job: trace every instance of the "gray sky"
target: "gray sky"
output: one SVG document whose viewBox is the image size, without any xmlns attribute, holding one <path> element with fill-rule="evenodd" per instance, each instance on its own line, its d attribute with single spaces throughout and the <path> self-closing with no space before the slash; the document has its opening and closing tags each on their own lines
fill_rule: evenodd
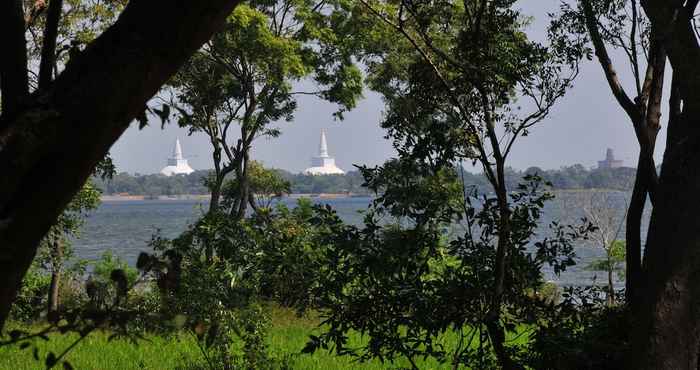
<svg viewBox="0 0 700 370">
<path fill-rule="evenodd" d="M 578 163 L 588 167 L 596 165 L 596 161 L 603 158 L 606 147 L 614 148 L 617 157 L 630 166 L 635 166 L 638 148 L 630 122 L 612 97 L 599 65 L 595 62 L 585 62 L 574 87 L 553 110 L 548 119 L 533 129 L 528 137 L 519 139 L 510 157 L 510 165 L 521 170 L 534 165 L 547 169 Z M 379 127 L 384 107 L 380 95 L 367 91 L 357 108 L 347 114 L 344 121 L 334 121 L 332 116 L 335 106 L 311 97 L 301 97 L 294 121 L 279 123 L 283 135 L 275 139 L 260 138 L 254 145 L 253 158 L 261 161 L 267 166 L 298 172 L 309 166 L 310 157 L 316 155 L 320 130 L 326 128 L 330 154 L 336 158 L 337 165 L 344 170 L 352 169 L 353 164 L 377 165 L 396 154 L 388 141 L 384 139 L 385 131 Z M 161 130 L 160 122 L 155 120 L 143 130 L 138 130 L 137 124 L 132 125 L 113 147 L 111 152 L 118 171 L 145 173 L 155 173 L 164 167 L 176 137 L 180 138 L 184 154 L 194 169 L 212 168 L 210 147 L 205 136 L 199 132 L 189 137 L 186 130 L 171 124 Z M 532 0 L 520 2 L 526 13 L 536 18 L 528 31 L 534 39 L 542 39 L 547 22 L 546 14 L 557 9 L 558 0 Z M 619 61 L 619 73 L 631 89 L 629 74 L 619 54 L 613 55 Z M 665 141 L 665 131 L 663 127 L 658 140 L 656 159 L 660 161 Z"/>
</svg>

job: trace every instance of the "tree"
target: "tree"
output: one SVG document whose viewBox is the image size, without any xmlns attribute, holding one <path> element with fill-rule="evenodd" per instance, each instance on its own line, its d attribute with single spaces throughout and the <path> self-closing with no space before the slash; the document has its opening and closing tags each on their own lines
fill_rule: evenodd
<svg viewBox="0 0 700 370">
<path fill-rule="evenodd" d="M 65 207 L 86 181 L 93 169 L 134 118 L 141 115 L 147 102 L 190 56 L 219 29 L 238 2 L 234 0 L 176 3 L 165 1 L 129 2 L 115 22 L 71 59 L 48 86 L 31 92 L 28 80 L 27 43 L 25 36 L 25 11 L 20 0 L 11 0 L 0 3 L 0 42 L 3 46 L 3 57 L 0 63 L 0 91 L 2 95 L 2 111 L 0 119 L 0 202 L 0 270 L 4 272 L 0 284 L 0 327 L 4 323 L 22 279 L 36 253 L 40 241 Z"/>
<path fill-rule="evenodd" d="M 84 223 L 85 213 L 96 208 L 99 204 L 99 200 L 100 192 L 96 189 L 92 183 L 88 181 L 79 192 L 71 201 L 42 241 L 39 254 L 39 258 L 44 266 L 51 274 L 51 278 L 48 301 L 48 312 L 53 313 L 57 312 L 60 304 L 59 297 L 59 292 L 63 269 L 66 261 L 71 257 L 70 239 L 79 236 L 80 229 Z"/>
<path fill-rule="evenodd" d="M 601 260 L 596 261 L 587 267 L 597 271 L 605 271 L 607 275 L 607 296 L 608 306 L 612 307 L 616 304 L 613 277 L 620 265 L 620 256 L 624 259 L 625 253 L 618 248 L 625 248 L 625 243 L 618 240 L 625 220 L 626 215 L 622 203 L 628 203 L 621 194 L 608 191 L 589 191 L 570 194 L 564 200 L 565 208 L 569 210 L 581 209 L 584 216 L 596 229 L 589 234 L 589 239 L 594 245 L 604 251 L 605 257 Z"/>
<path fill-rule="evenodd" d="M 263 209 L 269 210 L 273 200 L 291 192 L 291 186 L 290 182 L 282 178 L 278 172 L 273 169 L 267 169 L 260 163 L 256 161 L 252 161 L 248 170 L 249 195 L 248 202 L 252 208 L 257 211 Z M 234 211 L 233 203 L 238 199 L 240 192 L 240 184 L 237 178 L 229 181 L 225 184 L 223 192 L 225 203 L 230 203 L 224 208 Z"/>
<path fill-rule="evenodd" d="M 218 33 L 184 67 L 174 80 L 176 104 L 183 105 L 177 110 L 181 113 L 180 126 L 190 127 L 190 132 L 203 131 L 209 138 L 213 148 L 214 176 L 208 181 L 212 195 L 210 209 L 215 211 L 218 207 L 222 184 L 226 175 L 233 172 L 239 185 L 233 215 L 240 219 L 244 217 L 250 194 L 249 174 L 251 163 L 250 153 L 254 140 L 260 137 L 277 137 L 281 131 L 272 125 L 281 118 L 290 121 L 297 106 L 295 97 L 300 94 L 313 95 L 338 104 L 341 111 L 353 108 L 362 91 L 361 73 L 353 63 L 350 50 L 339 33 L 342 29 L 343 10 L 340 3 L 299 0 L 283 0 L 271 2 L 254 2 L 237 8 L 228 19 L 224 30 Z M 307 78 L 315 81 L 318 87 L 310 91 L 296 91 L 300 81 Z M 239 125 L 240 131 L 234 145 L 229 128 L 235 123 Z"/>
<path fill-rule="evenodd" d="M 560 42 L 591 44 L 608 83 L 610 89 L 616 101 L 629 118 L 640 148 L 634 187 L 629 205 L 626 228 L 626 270 L 626 293 L 628 303 L 634 307 L 638 304 L 644 291 L 642 285 L 641 221 L 648 193 L 653 205 L 658 181 L 653 155 L 657 136 L 660 129 L 661 109 L 666 61 L 666 52 L 661 42 L 658 28 L 651 25 L 644 16 L 638 0 L 615 0 L 613 1 L 579 1 L 575 9 L 564 2 L 561 17 L 553 21 L 552 29 L 562 38 Z M 609 49 L 623 51 L 626 58 L 622 58 L 632 72 L 634 91 L 634 95 L 630 95 L 625 89 L 618 73 L 616 64 L 609 54 Z"/>
<path fill-rule="evenodd" d="M 624 265 L 625 261 L 625 242 L 621 240 L 613 240 L 605 251 L 605 255 L 603 258 L 597 259 L 589 263 L 586 267 L 586 269 L 594 271 L 601 271 L 606 273 L 608 279 L 606 292 L 607 296 L 607 303 L 608 307 L 612 307 L 616 304 L 614 287 L 613 282 L 613 275 L 617 275 L 617 279 L 624 279 L 625 275 L 625 269 Z"/>
<path fill-rule="evenodd" d="M 700 48 L 698 44 L 694 24 L 694 16 L 698 1 L 669 1 L 645 0 L 641 2 L 653 28 L 664 31 L 658 36 L 667 54 L 674 73 L 669 102 L 669 115 L 667 143 L 660 175 L 655 204 L 652 213 L 642 267 L 645 296 L 638 313 L 629 360 L 630 368 L 645 369 L 671 368 L 680 369 L 695 369 L 698 365 L 698 349 L 700 345 L 700 310 L 698 306 L 700 294 L 696 279 L 700 266 L 700 249 L 698 245 L 698 233 L 700 222 L 694 215 L 700 206 L 697 190 L 700 176 L 694 165 L 700 160 L 698 121 L 700 117 L 700 74 L 697 68 L 700 62 Z"/>
<path fill-rule="evenodd" d="M 502 325 L 504 305 L 519 293 L 509 274 L 515 263 L 512 257 L 518 249 L 516 230 L 519 216 L 510 198 L 506 177 L 508 156 L 517 140 L 545 118 L 554 104 L 565 92 L 576 73 L 576 61 L 581 50 L 548 48 L 528 39 L 522 30 L 523 22 L 520 13 L 512 9 L 513 1 L 476 1 L 465 3 L 425 3 L 406 0 L 401 2 L 361 1 L 364 7 L 356 10 L 357 21 L 363 31 L 366 54 L 363 60 L 368 65 L 370 86 L 383 95 L 388 107 L 382 126 L 387 129 L 401 160 L 398 165 L 422 178 L 437 174 L 455 162 L 467 160 L 481 165 L 496 198 L 493 202 L 496 222 L 495 255 L 489 266 L 492 272 L 487 314 L 484 319 L 490 342 L 502 367 L 517 368 L 505 341 L 505 330 Z M 406 204 L 407 212 L 416 212 L 434 203 L 418 201 L 417 196 L 404 193 L 389 195 L 388 190 L 382 199 L 387 206 Z M 396 179 L 398 187 L 413 180 L 407 174 L 405 179 Z M 415 221 L 420 226 L 432 213 L 427 212 Z M 381 177 L 385 168 L 378 168 L 376 177 Z"/>
</svg>

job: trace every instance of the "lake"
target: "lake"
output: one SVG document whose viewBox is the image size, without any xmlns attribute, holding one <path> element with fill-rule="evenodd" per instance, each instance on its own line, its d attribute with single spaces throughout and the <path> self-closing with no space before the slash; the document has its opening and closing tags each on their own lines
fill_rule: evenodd
<svg viewBox="0 0 700 370">
<path fill-rule="evenodd" d="M 139 253 L 143 251 L 149 252 L 148 243 L 155 232 L 167 238 L 174 238 L 182 232 L 205 211 L 207 203 L 199 200 L 145 200 L 143 201 L 105 201 L 88 216 L 80 238 L 74 241 L 74 249 L 77 257 L 92 260 L 98 259 L 104 251 L 109 250 L 124 258 L 133 265 Z M 562 285 L 575 285 L 588 284 L 597 274 L 599 283 L 606 280 L 604 273 L 584 270 L 585 265 L 604 255 L 603 249 L 581 244 L 577 249 L 578 263 L 557 278 L 551 271 L 544 271 L 546 278 Z M 334 208 L 345 222 L 359 225 L 362 220 L 361 211 L 367 208 L 372 198 L 312 198 L 313 203 L 327 204 Z M 542 225 L 563 217 L 571 220 L 580 218 L 583 214 L 578 203 L 570 201 L 581 192 L 562 192 L 545 208 L 542 220 Z M 620 192 L 608 192 L 610 200 L 614 205 L 620 218 L 623 214 L 629 194 Z M 285 197 L 280 201 L 292 207 L 297 200 Z M 546 228 L 542 227 L 540 232 L 541 236 L 546 236 Z M 624 226 L 618 238 L 624 239 Z M 648 220 L 648 213 L 644 218 Z"/>
</svg>

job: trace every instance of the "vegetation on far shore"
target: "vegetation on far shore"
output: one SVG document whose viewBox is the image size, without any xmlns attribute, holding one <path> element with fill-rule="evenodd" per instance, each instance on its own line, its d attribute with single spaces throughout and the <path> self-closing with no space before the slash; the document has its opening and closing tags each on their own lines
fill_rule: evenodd
<svg viewBox="0 0 700 370">
<path fill-rule="evenodd" d="M 553 189 L 561 190 L 580 189 L 605 189 L 629 191 L 634 186 L 635 169 L 627 167 L 608 169 L 587 169 L 581 165 L 572 165 L 553 170 L 544 170 L 537 167 L 531 167 L 523 171 L 508 169 L 505 174 L 506 181 L 513 189 L 524 175 L 537 173 L 552 184 Z M 198 170 L 191 174 L 168 177 L 156 174 L 151 175 L 118 173 L 111 179 L 94 179 L 95 186 L 100 189 L 104 195 L 124 194 L 142 196 L 204 195 L 210 192 L 203 182 L 210 172 L 206 170 Z M 338 194 L 347 193 L 363 195 L 371 194 L 366 187 L 362 187 L 364 181 L 359 171 L 351 171 L 343 175 L 316 176 L 292 173 L 284 170 L 274 169 L 283 179 L 289 181 L 292 194 Z M 482 173 L 476 174 L 465 171 L 465 183 L 469 186 L 476 186 L 480 192 L 488 191 L 488 181 Z"/>
</svg>

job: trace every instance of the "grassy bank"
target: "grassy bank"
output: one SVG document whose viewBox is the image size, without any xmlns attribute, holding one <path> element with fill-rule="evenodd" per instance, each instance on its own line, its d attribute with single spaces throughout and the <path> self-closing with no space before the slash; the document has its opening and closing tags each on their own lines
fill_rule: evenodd
<svg viewBox="0 0 700 370">
<path fill-rule="evenodd" d="M 94 333 L 84 340 L 67 355 L 66 359 L 77 369 L 111 370 L 118 369 L 195 369 L 190 365 L 203 363 L 201 353 L 193 337 L 185 332 L 167 337 L 148 335 L 146 340 L 136 345 L 124 340 L 107 341 L 107 333 Z M 405 359 L 392 364 L 375 361 L 364 363 L 354 362 L 352 358 L 335 356 L 326 352 L 320 351 L 310 355 L 299 353 L 306 343 L 309 334 L 318 333 L 317 324 L 319 319 L 311 317 L 298 318 L 293 311 L 275 308 L 272 311 L 272 327 L 268 337 L 270 354 L 277 358 L 289 357 L 294 369 L 379 369 L 406 368 L 410 366 Z M 31 349 L 21 350 L 16 346 L 0 347 L 0 369 L 19 370 L 42 369 L 43 363 L 34 360 Z M 50 351 L 58 354 L 70 345 L 77 337 L 76 335 L 51 335 L 49 341 L 37 340 L 42 359 Z M 451 367 L 433 360 L 417 361 L 421 369 L 447 369 Z M 359 344 L 363 338 L 356 334 L 350 341 L 351 346 Z M 18 324 L 10 324 L 9 328 L 17 328 Z"/>
</svg>

